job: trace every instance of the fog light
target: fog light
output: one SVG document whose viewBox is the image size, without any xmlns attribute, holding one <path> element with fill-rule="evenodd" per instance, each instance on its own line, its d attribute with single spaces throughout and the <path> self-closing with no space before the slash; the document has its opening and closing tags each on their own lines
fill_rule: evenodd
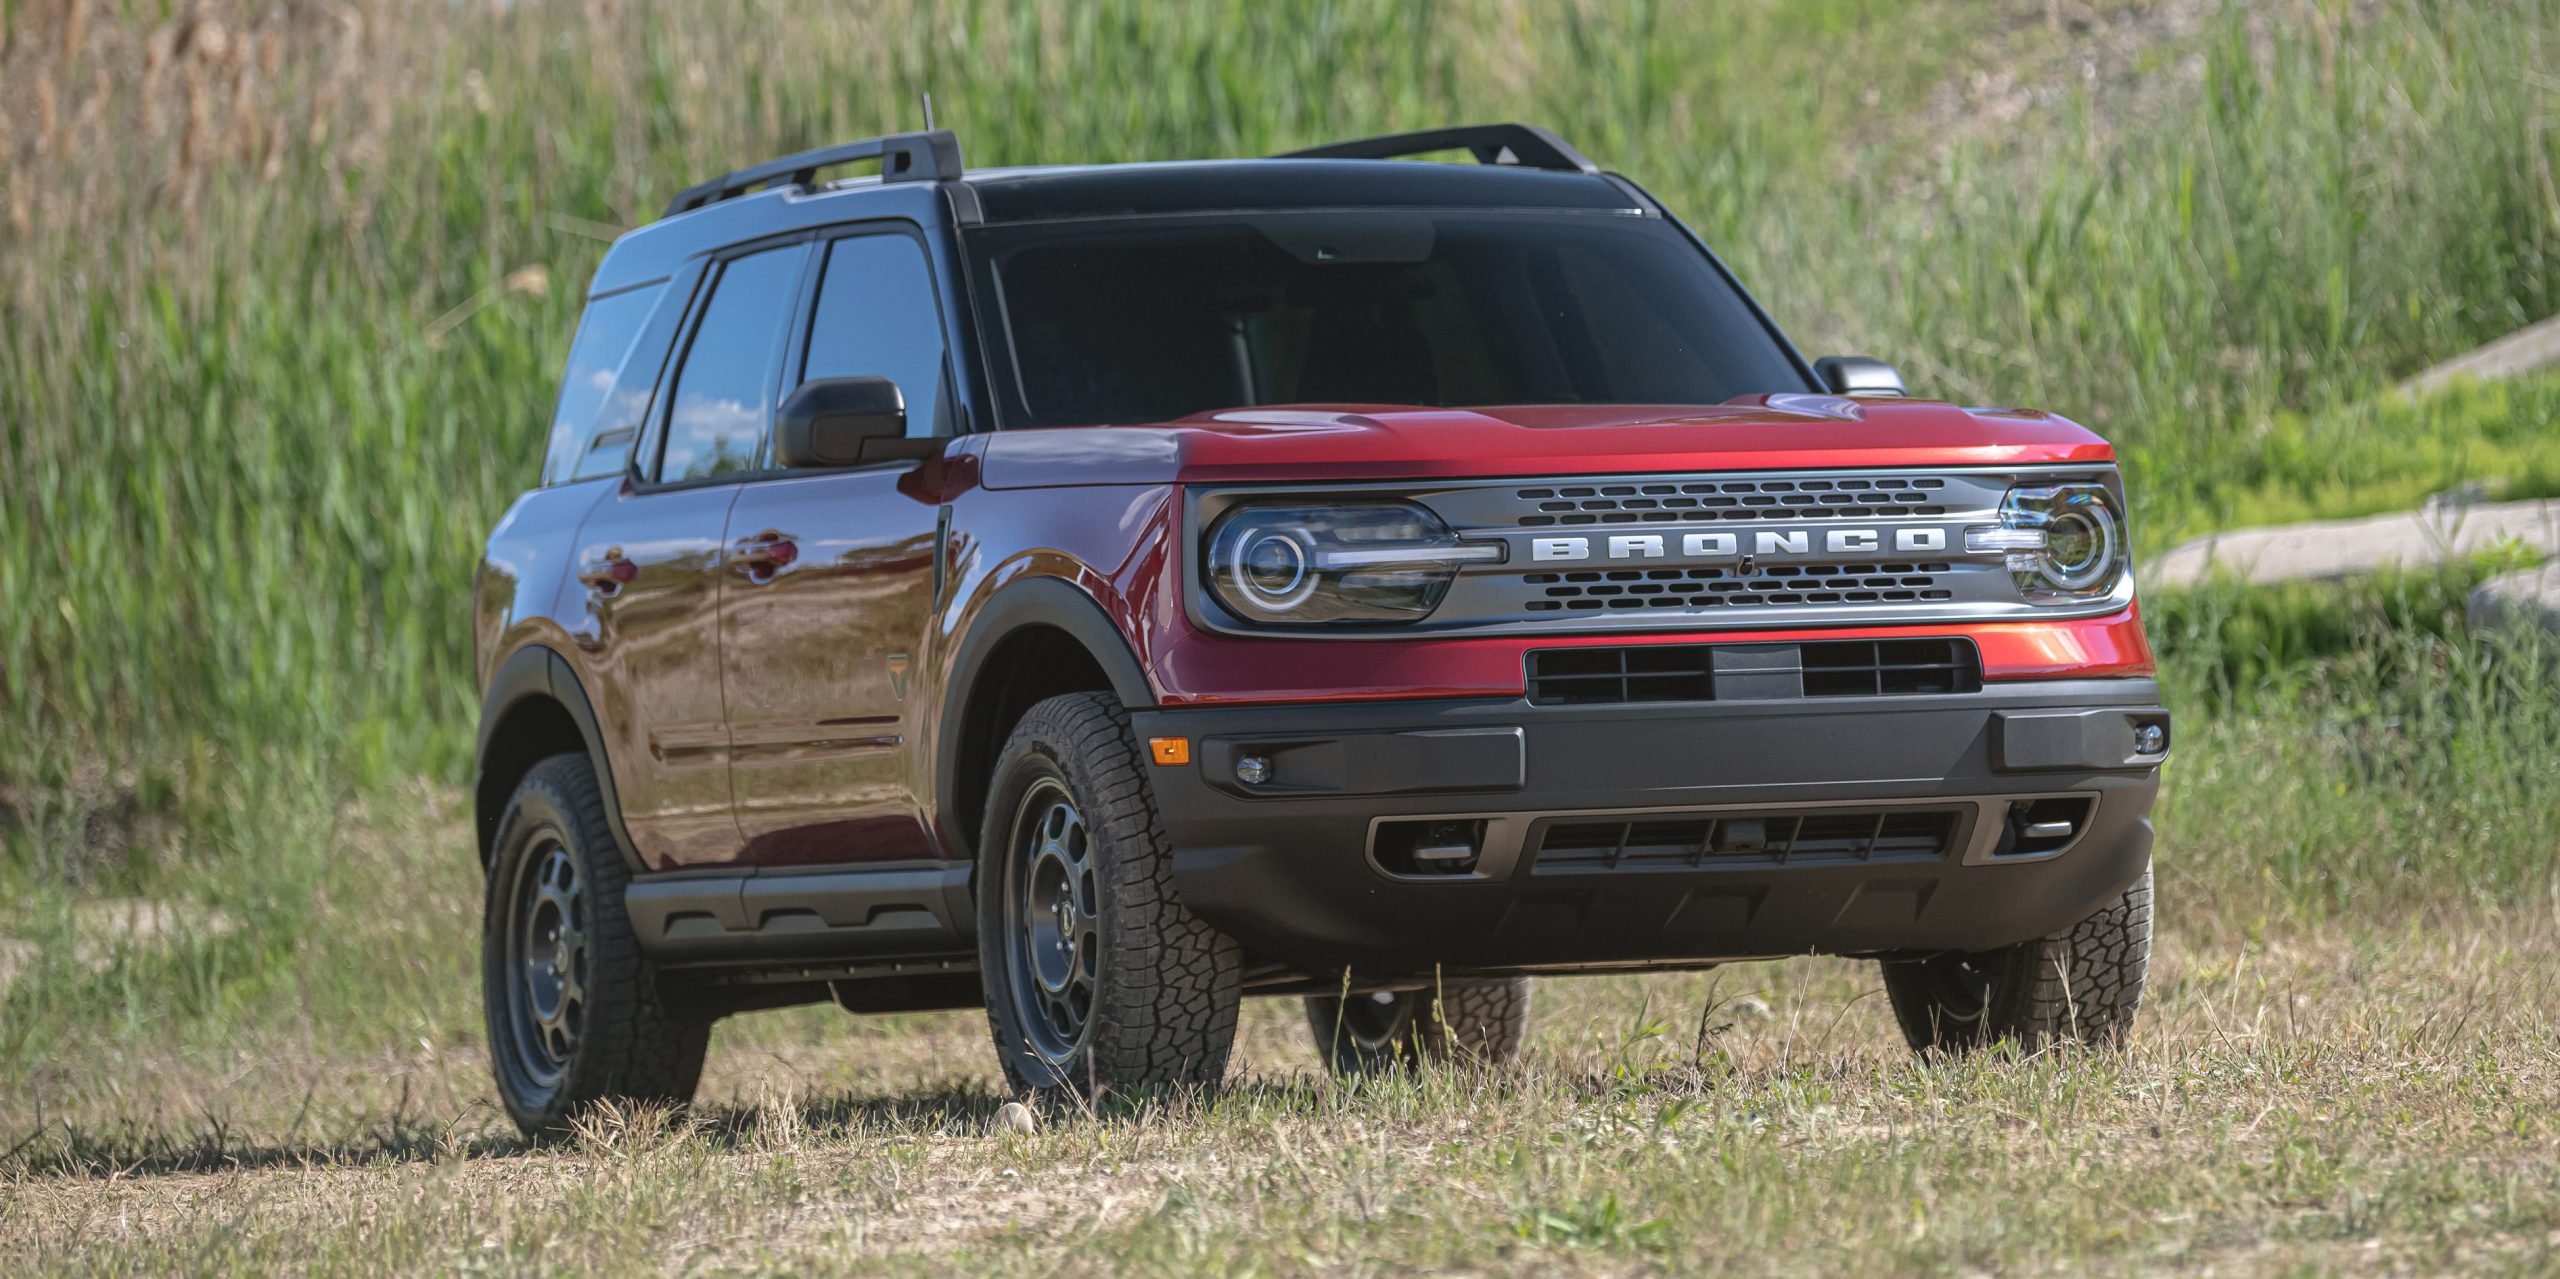
<svg viewBox="0 0 2560 1279">
<path fill-rule="evenodd" d="M 1273 773 L 1270 762 L 1266 757 L 1251 755 L 1239 757 L 1235 766 L 1235 776 L 1240 782 L 1250 785 L 1259 785 L 1269 781 Z"/>
<path fill-rule="evenodd" d="M 2135 752 L 2140 755 L 2151 755 L 2164 753 L 2167 743 L 2166 727 L 2155 723 L 2138 724 L 2134 731 L 2134 742 Z"/>
</svg>

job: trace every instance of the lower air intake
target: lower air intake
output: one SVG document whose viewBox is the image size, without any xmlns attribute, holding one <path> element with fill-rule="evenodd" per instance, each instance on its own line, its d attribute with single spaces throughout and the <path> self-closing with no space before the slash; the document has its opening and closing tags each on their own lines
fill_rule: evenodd
<svg viewBox="0 0 2560 1279">
<path fill-rule="evenodd" d="M 1600 820 L 1554 819 L 1535 834 L 1535 874 L 1931 861 L 1944 857 L 1957 845 L 1966 811 L 1963 807 L 1932 808 L 1828 809 L 1645 815 Z"/>
</svg>

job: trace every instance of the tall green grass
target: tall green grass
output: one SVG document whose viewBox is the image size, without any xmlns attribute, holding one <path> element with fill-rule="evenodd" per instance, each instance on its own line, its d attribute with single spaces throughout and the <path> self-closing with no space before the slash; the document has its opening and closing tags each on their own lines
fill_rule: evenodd
<svg viewBox="0 0 2560 1279">
<path fill-rule="evenodd" d="M 2436 570 L 2387 573 L 2362 581 L 2250 586 L 2226 579 L 2146 601 L 2146 626 L 2164 654 L 2163 680 L 2180 735 L 2157 813 L 2179 927 L 2238 930 L 2435 910 L 2456 919 L 2548 911 L 2560 895 L 2549 816 L 2560 804 L 2560 642 L 2527 627 L 2476 635 L 2464 625 L 2465 600 L 2480 579 L 2516 564 L 2515 557 L 2486 557 Z"/>
<path fill-rule="evenodd" d="M 411 776 L 459 780 L 469 743 L 468 580 L 478 541 L 510 495 L 529 483 L 581 286 L 613 230 L 647 220 L 672 189 L 752 158 L 916 122 L 923 90 L 978 164 L 1261 153 L 1333 137 L 1454 120 L 1536 119 L 1645 182 L 1717 244 L 1810 350 L 1867 350 L 1902 362 L 1922 390 L 1972 402 L 2034 403 L 2089 420 L 2125 443 L 2144 520 L 2175 528 L 2408 497 L 2475 468 L 2554 474 L 2545 444 L 2508 423 L 2552 410 L 2550 387 L 2446 410 L 2354 409 L 2395 377 L 2560 308 L 2558 4 L 2296 3 L 2241 7 L 2146 44 L 2149 5 L 2097 5 L 2093 33 L 2015 23 L 2005 10 L 1923 0 L 1528 6 L 1497 0 L 1291 0 L 1183 5 L 775 0 L 696 8 L 376 2 L 340 8 L 15 3 L 0 31 L 0 546 L 0 881 L 118 887 L 166 878 L 171 863 L 263 857 L 341 799 Z M 1975 92 L 1986 66 L 2041 88 L 2013 113 Z"/>
</svg>

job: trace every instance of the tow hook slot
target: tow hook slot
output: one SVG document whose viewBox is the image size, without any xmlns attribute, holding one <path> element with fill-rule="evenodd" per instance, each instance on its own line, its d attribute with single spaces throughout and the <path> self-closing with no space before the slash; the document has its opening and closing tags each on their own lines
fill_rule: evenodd
<svg viewBox="0 0 2560 1279">
<path fill-rule="evenodd" d="M 2060 852 L 2076 841 L 2087 827 L 2094 808 L 2094 798 L 2086 796 L 2060 796 L 2014 800 L 2008 806 L 2003 834 L 1992 855 L 1998 858 L 2042 856 Z"/>
<path fill-rule="evenodd" d="M 1483 820 L 1423 820 L 1381 821 L 1375 830 L 1371 852 L 1380 869 L 1392 875 L 1419 877 L 1473 875 L 1482 856 L 1486 824 Z"/>
</svg>

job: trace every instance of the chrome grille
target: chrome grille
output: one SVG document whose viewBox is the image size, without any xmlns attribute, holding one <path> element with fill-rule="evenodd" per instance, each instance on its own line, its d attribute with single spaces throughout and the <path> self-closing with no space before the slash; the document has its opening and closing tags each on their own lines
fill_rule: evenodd
<svg viewBox="0 0 2560 1279">
<path fill-rule="evenodd" d="M 1940 500 L 1948 485 L 1943 477 L 1882 476 L 1870 478 L 1737 479 L 1532 486 L 1516 490 L 1517 524 L 1523 527 L 1558 527 L 1618 523 L 1666 523 L 1688 521 L 1760 521 L 1935 516 L 1947 512 Z"/>
<path fill-rule="evenodd" d="M 1811 604 L 1916 602 L 1952 600 L 1955 592 L 1941 579 L 1955 570 L 1948 562 L 1885 563 L 1874 565 L 1816 565 L 1775 569 L 1745 577 L 1731 570 L 1714 568 L 1527 573 L 1523 582 L 1543 589 L 1524 604 L 1529 612 L 1665 609 L 1741 608 Z"/>
<path fill-rule="evenodd" d="M 1220 504 L 1245 498 L 1382 496 L 1415 501 L 1436 513 L 1465 545 L 1501 545 L 1501 558 L 1462 568 L 1429 618 L 1412 626 L 1342 629 L 1339 638 L 1424 633 L 1671 631 L 1845 625 L 1912 625 L 2093 616 L 2120 611 L 2133 599 L 2130 573 L 2110 598 L 2068 608 L 2037 605 L 2020 594 L 2000 551 L 1968 552 L 1966 531 L 1999 526 L 2002 498 L 2017 483 L 2101 482 L 2121 492 L 2114 468 L 2103 465 L 1847 470 L 1438 480 L 1336 486 L 1194 490 L 1192 537 L 1203 537 Z M 1234 623 L 1205 599 L 1194 616 L 1212 630 L 1267 634 Z"/>
</svg>

